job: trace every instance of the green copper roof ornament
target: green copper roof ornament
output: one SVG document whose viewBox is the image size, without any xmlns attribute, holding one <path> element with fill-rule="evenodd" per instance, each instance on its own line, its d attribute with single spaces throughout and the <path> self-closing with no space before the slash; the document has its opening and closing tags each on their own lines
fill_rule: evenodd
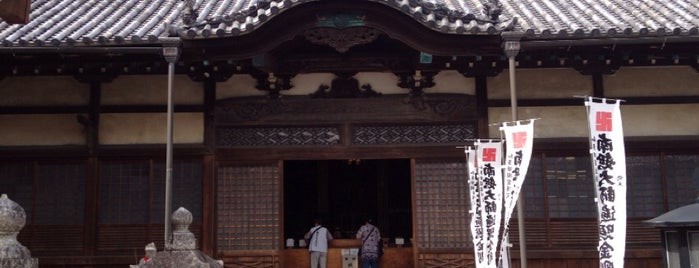
<svg viewBox="0 0 699 268">
<path fill-rule="evenodd" d="M 331 13 L 321 13 L 317 15 L 318 23 L 317 21 L 317 26 L 320 27 L 344 28 L 351 27 L 364 26 L 364 14 L 357 12 L 335 12 Z"/>
</svg>

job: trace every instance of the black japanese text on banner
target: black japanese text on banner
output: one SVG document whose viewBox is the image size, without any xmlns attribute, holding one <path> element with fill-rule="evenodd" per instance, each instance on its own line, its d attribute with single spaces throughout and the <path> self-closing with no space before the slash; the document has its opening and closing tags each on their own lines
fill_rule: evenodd
<svg viewBox="0 0 699 268">
<path fill-rule="evenodd" d="M 482 207 L 483 201 L 482 186 L 477 177 L 478 169 L 476 159 L 476 151 L 470 147 L 465 147 L 464 151 L 467 159 L 468 179 L 470 198 L 470 208 L 471 206 L 470 215 L 471 219 L 470 224 L 470 229 L 474 247 L 474 262 L 476 263 L 476 267 L 483 267 L 484 263 L 484 229 Z"/>
<path fill-rule="evenodd" d="M 484 231 L 484 267 L 496 267 L 497 263 L 497 253 L 499 249 L 499 243 L 500 239 L 499 235 L 502 218 L 503 207 L 502 202 L 503 191 L 502 186 L 502 141 L 475 141 L 476 153 L 476 160 L 478 169 L 477 178 L 482 185 L 482 190 L 483 200 L 481 212 L 483 217 Z"/>
<path fill-rule="evenodd" d="M 504 187 L 503 199 L 504 203 L 504 225 L 502 237 L 502 243 L 501 256 L 503 256 L 508 241 L 509 229 L 508 225 L 517 202 L 529 165 L 533 148 L 533 133 L 534 119 L 531 120 L 503 123 L 500 129 L 503 133 L 505 141 L 505 158 L 503 179 Z"/>
<path fill-rule="evenodd" d="M 587 107 L 590 136 L 591 159 L 596 188 L 599 223 L 599 267 L 604 268 L 624 267 L 625 244 L 626 234 L 626 170 L 624 140 L 620 108 L 620 101 L 616 100 L 613 104 L 608 104 L 607 100 L 588 97 L 585 103 Z"/>
</svg>

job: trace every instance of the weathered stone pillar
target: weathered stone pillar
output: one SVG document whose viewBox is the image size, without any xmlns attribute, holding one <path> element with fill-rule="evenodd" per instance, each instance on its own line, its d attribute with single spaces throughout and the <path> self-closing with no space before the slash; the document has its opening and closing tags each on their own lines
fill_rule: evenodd
<svg viewBox="0 0 699 268">
<path fill-rule="evenodd" d="M 143 268 L 168 268 L 172 267 L 193 268 L 223 268 L 223 262 L 220 260 L 216 260 L 204 254 L 196 248 L 196 239 L 194 235 L 188 228 L 193 220 L 192 213 L 181 207 L 172 214 L 171 221 L 174 228 L 172 236 L 172 248 L 157 253 L 153 243 L 146 245 L 146 257 L 143 258 L 138 265 L 131 265 L 132 268 L 142 267 Z"/>
<path fill-rule="evenodd" d="M 29 250 L 17 241 L 17 236 L 26 223 L 26 215 L 23 208 L 13 201 L 8 198 L 6 194 L 0 195 L 0 267 L 7 268 L 38 268 L 38 259 L 32 258 Z"/>
</svg>

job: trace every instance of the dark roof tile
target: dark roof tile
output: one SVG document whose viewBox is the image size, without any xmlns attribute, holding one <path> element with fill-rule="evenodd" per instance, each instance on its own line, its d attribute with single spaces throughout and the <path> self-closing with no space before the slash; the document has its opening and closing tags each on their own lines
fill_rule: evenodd
<svg viewBox="0 0 699 268">
<path fill-rule="evenodd" d="M 11 25 L 0 21 L 0 43 L 4 46 L 34 46 L 57 45 L 76 46 L 157 42 L 158 38 L 171 35 L 170 30 L 176 30 L 182 38 L 208 38 L 240 35 L 252 31 L 282 12 L 308 2 L 314 2 L 323 0 L 135 0 L 74 0 L 70 1 L 32 0 L 30 20 L 26 25 Z M 527 38 L 596 38 L 625 36 L 629 37 L 640 36 L 697 35 L 699 24 L 699 2 L 694 0 L 657 1 L 653 0 L 499 0 L 500 9 L 496 20 L 484 13 L 489 1 L 481 0 L 366 0 L 397 9 L 435 31 L 454 34 L 497 34 L 508 29 L 513 19 L 517 19 L 514 30 L 524 32 Z M 183 23 L 185 5 L 188 1 L 192 2 L 196 15 L 189 25 Z"/>
</svg>

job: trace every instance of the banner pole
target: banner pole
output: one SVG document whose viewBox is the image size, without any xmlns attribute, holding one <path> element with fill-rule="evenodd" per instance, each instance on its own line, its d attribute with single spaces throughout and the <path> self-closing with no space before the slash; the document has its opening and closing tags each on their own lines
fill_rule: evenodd
<svg viewBox="0 0 699 268">
<path fill-rule="evenodd" d="M 599 193 L 598 192 L 596 177 L 594 173 L 595 168 L 593 151 L 594 149 L 594 145 L 590 137 L 588 135 L 589 152 L 590 158 L 591 170 L 594 174 L 591 174 L 593 187 L 595 194 L 593 201 L 596 208 L 597 206 Z M 585 104 L 586 110 L 586 117 L 588 122 L 587 126 L 588 130 L 588 134 L 592 132 L 590 118 L 589 113 L 590 115 L 590 106 Z M 592 102 L 594 98 L 590 97 L 585 97 L 585 102 Z M 597 213 L 597 223 L 599 229 L 600 220 L 599 213 Z"/>
<path fill-rule="evenodd" d="M 174 111 L 173 96 L 175 65 L 179 55 L 178 43 L 174 44 L 175 45 L 169 44 L 163 48 L 163 55 L 168 63 L 168 77 L 167 100 L 166 138 L 166 167 L 165 190 L 165 198 L 164 241 L 164 245 L 167 250 L 172 249 L 171 236 L 171 222 L 170 217 L 172 201 L 172 180 L 173 144 L 173 115 Z"/>
<path fill-rule="evenodd" d="M 510 90 L 511 112 L 513 122 L 518 120 L 516 87 L 515 72 L 516 65 L 515 60 L 516 55 L 519 53 L 521 45 L 520 40 L 524 34 L 521 33 L 509 32 L 505 32 L 501 35 L 504 40 L 504 51 L 508 59 Z M 524 217 L 523 208 L 524 210 L 522 194 L 520 194 L 516 205 L 517 209 L 518 228 L 520 251 L 520 268 L 527 268 L 527 259 L 525 235 Z M 509 255 L 506 261 L 509 263 Z"/>
</svg>

